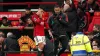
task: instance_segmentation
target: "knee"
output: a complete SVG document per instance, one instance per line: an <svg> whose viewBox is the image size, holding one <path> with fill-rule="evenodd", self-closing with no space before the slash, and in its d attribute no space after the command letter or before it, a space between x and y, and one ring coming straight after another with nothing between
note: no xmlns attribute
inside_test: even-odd
<svg viewBox="0 0 100 56"><path fill-rule="evenodd" d="M41 51L42 49L43 51L44 45L43 43L39 43L38 46L38 47Z"/></svg>

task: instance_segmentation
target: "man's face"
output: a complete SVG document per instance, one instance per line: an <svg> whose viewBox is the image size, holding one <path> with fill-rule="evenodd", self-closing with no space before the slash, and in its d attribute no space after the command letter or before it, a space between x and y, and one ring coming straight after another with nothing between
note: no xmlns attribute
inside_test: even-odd
<svg viewBox="0 0 100 56"><path fill-rule="evenodd" d="M88 0L88 4L92 4L94 0Z"/></svg>
<svg viewBox="0 0 100 56"><path fill-rule="evenodd" d="M27 10L25 11L27 15L28 14L30 13L30 10Z"/></svg>
<svg viewBox="0 0 100 56"><path fill-rule="evenodd" d="M20 19L19 18L19 23L23 23L24 22Z"/></svg>
<svg viewBox="0 0 100 56"><path fill-rule="evenodd" d="M30 24L32 24L32 20L29 18L28 20L27 18L27 23Z"/></svg>
<svg viewBox="0 0 100 56"><path fill-rule="evenodd" d="M7 22L7 20L5 19L1 21L3 22L1 23L6 24Z"/></svg>
<svg viewBox="0 0 100 56"><path fill-rule="evenodd" d="M41 18L44 12L44 10L40 8L38 10L38 14Z"/></svg>
<svg viewBox="0 0 100 56"><path fill-rule="evenodd" d="M54 12L57 14L59 14L61 10L60 7L56 7L58 8L54 8Z"/></svg>
<svg viewBox="0 0 100 56"><path fill-rule="evenodd" d="M93 28L93 31L98 31L98 29L95 25Z"/></svg>

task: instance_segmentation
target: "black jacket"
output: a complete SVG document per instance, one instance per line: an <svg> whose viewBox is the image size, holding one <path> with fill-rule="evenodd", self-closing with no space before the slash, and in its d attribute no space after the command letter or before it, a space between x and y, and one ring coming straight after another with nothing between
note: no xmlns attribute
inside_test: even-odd
<svg viewBox="0 0 100 56"><path fill-rule="evenodd" d="M8 37L7 37L5 41L6 49L6 51L19 51L19 46L17 40L17 38L13 35Z"/></svg>
<svg viewBox="0 0 100 56"><path fill-rule="evenodd" d="M49 19L49 25L53 33L53 35L59 36L60 35L66 35L66 29L67 25L66 16L62 13L58 14L60 15L53 14Z"/></svg>
<svg viewBox="0 0 100 56"><path fill-rule="evenodd" d="M76 11L71 8L69 8L68 10L67 8L66 14L68 17L68 24L67 29L66 27L67 32L76 32L78 29L78 17Z"/></svg>

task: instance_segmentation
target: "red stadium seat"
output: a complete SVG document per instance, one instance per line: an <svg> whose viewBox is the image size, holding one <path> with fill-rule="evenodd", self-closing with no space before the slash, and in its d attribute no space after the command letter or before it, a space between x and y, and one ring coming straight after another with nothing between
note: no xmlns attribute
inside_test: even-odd
<svg viewBox="0 0 100 56"><path fill-rule="evenodd" d="M19 25L19 21L12 21L11 24L13 26L18 26Z"/></svg>
<svg viewBox="0 0 100 56"><path fill-rule="evenodd" d="M89 26L88 30L89 32L93 31L93 27L95 24L99 24L100 26L100 12L95 12L94 15L93 19L90 25Z"/></svg>
<svg viewBox="0 0 100 56"><path fill-rule="evenodd" d="M92 19L91 20L90 13L88 12L86 12L87 18L87 22L88 20L87 24L90 24Z"/></svg>
<svg viewBox="0 0 100 56"><path fill-rule="evenodd" d="M95 11L94 16L100 16L100 12L96 12Z"/></svg>

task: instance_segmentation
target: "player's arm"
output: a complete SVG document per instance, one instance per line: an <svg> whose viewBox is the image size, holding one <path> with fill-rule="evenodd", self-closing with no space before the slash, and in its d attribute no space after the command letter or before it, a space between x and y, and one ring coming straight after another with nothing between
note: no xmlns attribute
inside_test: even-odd
<svg viewBox="0 0 100 56"><path fill-rule="evenodd" d="M41 23L41 21L37 16L33 15L32 17L32 21L35 23L41 24L39 23Z"/></svg>
<svg viewBox="0 0 100 56"><path fill-rule="evenodd" d="M48 31L50 36L53 38L53 36L48 23L46 21L45 23L45 27Z"/></svg>

